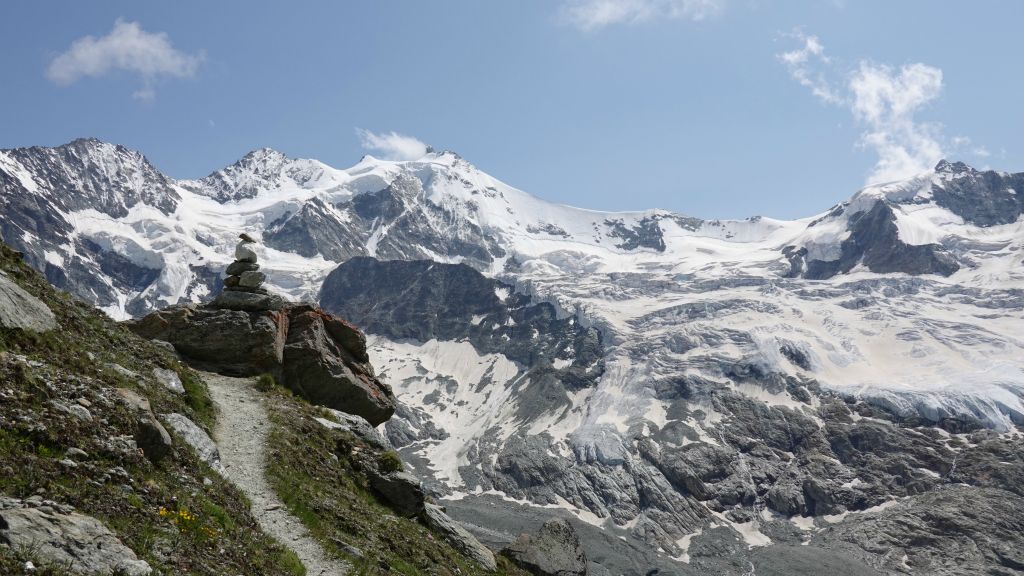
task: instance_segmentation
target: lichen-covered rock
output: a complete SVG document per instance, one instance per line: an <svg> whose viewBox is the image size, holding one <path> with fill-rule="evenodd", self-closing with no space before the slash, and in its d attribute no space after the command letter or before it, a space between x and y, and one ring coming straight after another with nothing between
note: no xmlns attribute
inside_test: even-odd
<svg viewBox="0 0 1024 576"><path fill-rule="evenodd" d="M565 519L553 519L546 522L535 536L523 534L512 544L501 552L515 564L537 576L584 576L588 573L586 556L580 544L578 536L572 526Z"/></svg>
<svg viewBox="0 0 1024 576"><path fill-rule="evenodd" d="M19 550L27 550L38 560L69 567L73 573L92 575L118 574L128 576L145 576L153 571L148 563L140 559L97 519L74 511L72 507L45 501L26 501L0 497L0 544Z"/></svg>

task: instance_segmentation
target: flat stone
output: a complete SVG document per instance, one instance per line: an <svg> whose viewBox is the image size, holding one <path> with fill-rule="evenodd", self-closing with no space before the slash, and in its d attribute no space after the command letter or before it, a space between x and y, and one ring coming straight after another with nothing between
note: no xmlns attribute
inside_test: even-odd
<svg viewBox="0 0 1024 576"><path fill-rule="evenodd" d="M231 290L233 291L224 290L209 306L214 308L243 311L256 311L281 310L286 306L286 302L281 296L254 292Z"/></svg>
<svg viewBox="0 0 1024 576"><path fill-rule="evenodd" d="M236 261L226 267L226 274L230 276L236 276L240 275L244 272L251 271L256 271L260 269L260 265L254 262Z"/></svg>
<svg viewBox="0 0 1024 576"><path fill-rule="evenodd" d="M238 285L241 287L256 288L260 287L266 280L266 276L264 273L256 271L247 271L240 274Z"/></svg>

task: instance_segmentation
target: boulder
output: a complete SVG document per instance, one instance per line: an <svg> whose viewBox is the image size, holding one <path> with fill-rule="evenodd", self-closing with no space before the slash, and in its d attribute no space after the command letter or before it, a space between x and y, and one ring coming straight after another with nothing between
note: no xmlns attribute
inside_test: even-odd
<svg viewBox="0 0 1024 576"><path fill-rule="evenodd" d="M415 476L405 471L396 471L385 473L380 473L372 470L368 472L371 487L384 498L395 512L402 516L410 517L423 512L425 504L425 494L422 488L420 480Z"/></svg>
<svg viewBox="0 0 1024 576"><path fill-rule="evenodd" d="M494 571L498 568L494 554L470 533L450 517L438 506L426 503L423 515L424 522L431 528L442 534L447 541L462 554L471 559L487 570Z"/></svg>
<svg viewBox="0 0 1024 576"><path fill-rule="evenodd" d="M154 378L163 386L169 390L177 394L184 394L185 390L182 382L178 374L174 370L159 368L154 368L153 371Z"/></svg>
<svg viewBox="0 0 1024 576"><path fill-rule="evenodd" d="M313 306L298 305L288 309L289 327L287 341L284 348L283 381L285 385L311 402L363 417L374 427L389 419L395 410L395 399L390 388L375 377L367 359L365 342L354 328Z"/></svg>
<svg viewBox="0 0 1024 576"><path fill-rule="evenodd" d="M260 265L255 263L242 261L235 261L226 268L226 274L229 276L238 276L247 271L256 271L260 269Z"/></svg>
<svg viewBox="0 0 1024 576"><path fill-rule="evenodd" d="M137 419L134 439L138 447L142 449L145 456L152 462L156 462L167 456L171 452L172 442L169 434L156 418L147 399L135 392L124 388L118 388L116 391L119 399L133 411Z"/></svg>
<svg viewBox="0 0 1024 576"><path fill-rule="evenodd" d="M55 316L45 303L30 294L4 275L0 273L0 326L7 328L19 328L23 330L35 332L43 332L55 329L57 325Z"/></svg>
<svg viewBox="0 0 1024 576"><path fill-rule="evenodd" d="M102 523L96 518L73 511L72 507L45 501L37 502L25 501L9 498L0 498L0 543L16 550L29 550L35 560L64 566L78 574L97 575L118 574L128 576L144 576L152 573L151 567L126 546Z"/></svg>
<svg viewBox="0 0 1024 576"><path fill-rule="evenodd" d="M169 307L137 320L126 322L127 327L142 337L170 342L185 361L203 369L233 376L251 376L267 373L274 375L278 382L313 403L362 417L373 427L389 419L394 412L396 401L390 388L375 377L367 352L365 336L353 326L309 304L287 304L281 297L226 290L212 304L201 306L192 304ZM224 306L225 299L249 301L272 299L277 302L277 310L235 309Z"/></svg>
<svg viewBox="0 0 1024 576"><path fill-rule="evenodd" d="M188 305L171 307L151 314L139 320L129 322L127 326L142 337L169 341L183 357L204 368L229 375L246 376L277 372L282 362L285 338L288 328L286 315L278 312L251 312Z"/></svg>
<svg viewBox="0 0 1024 576"><path fill-rule="evenodd" d="M199 458L219 473L223 473L224 469L220 459L219 449L206 432L186 416L177 413L161 414L162 418L178 436L193 448Z"/></svg>
<svg viewBox="0 0 1024 576"><path fill-rule="evenodd" d="M518 566L536 576L584 576L588 573L586 556L580 544L578 536L572 526L565 519L553 519L544 523L539 532L533 536L523 534L501 553Z"/></svg>

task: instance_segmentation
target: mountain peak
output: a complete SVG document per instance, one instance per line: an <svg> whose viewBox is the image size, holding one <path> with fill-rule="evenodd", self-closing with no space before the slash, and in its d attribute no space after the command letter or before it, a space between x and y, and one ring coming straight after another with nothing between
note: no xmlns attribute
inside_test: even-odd
<svg viewBox="0 0 1024 576"><path fill-rule="evenodd" d="M951 162L945 159L941 159L934 168L935 173L956 174L975 171L972 167L961 161Z"/></svg>

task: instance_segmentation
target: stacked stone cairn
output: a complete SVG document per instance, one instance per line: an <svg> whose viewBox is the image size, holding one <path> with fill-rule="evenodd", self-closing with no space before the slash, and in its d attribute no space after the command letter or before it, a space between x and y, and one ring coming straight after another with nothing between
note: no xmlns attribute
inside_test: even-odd
<svg viewBox="0 0 1024 576"><path fill-rule="evenodd" d="M280 310L286 305L286 301L278 295L272 294L262 286L266 279L266 275L259 271L260 266L257 262L258 258L254 248L256 241L247 234L243 233L235 250L235 261L227 267L223 290L209 306L216 308L249 311Z"/></svg>
<svg viewBox="0 0 1024 576"><path fill-rule="evenodd" d="M261 286L266 281L266 275L259 271L260 266L257 262L258 258L254 248L255 240L244 233L240 235L241 239L235 249L235 261L226 268L227 277L224 281L224 290L265 294L270 293Z"/></svg>

